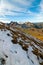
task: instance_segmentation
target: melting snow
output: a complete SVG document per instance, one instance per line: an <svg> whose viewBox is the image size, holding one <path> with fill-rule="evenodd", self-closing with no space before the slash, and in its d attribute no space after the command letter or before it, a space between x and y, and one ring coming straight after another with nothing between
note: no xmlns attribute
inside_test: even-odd
<svg viewBox="0 0 43 65"><path fill-rule="evenodd" d="M5 65L39 65L37 58L31 51L32 51L32 47L29 47L28 52L27 54L27 52L23 50L19 44L14 44L11 42L12 38L12 37L7 35L7 33L11 34L10 31L6 30L8 31L3 31L5 30L1 31L0 29L0 59L3 58L6 60L6 61ZM6 58L5 55L9 56ZM0 65L2 65L1 62L0 60ZM29 57L30 58L27 57L28 55ZM20 38L19 40L21 40Z"/></svg>

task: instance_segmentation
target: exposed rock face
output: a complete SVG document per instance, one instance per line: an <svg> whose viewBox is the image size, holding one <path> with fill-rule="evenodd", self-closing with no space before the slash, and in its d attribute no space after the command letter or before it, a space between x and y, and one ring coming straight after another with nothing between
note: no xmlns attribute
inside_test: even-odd
<svg viewBox="0 0 43 65"><path fill-rule="evenodd" d="M43 23L34 23L26 22L22 24L20 24L16 22L12 22L8 24L13 27L16 26L23 28L35 28L39 29L43 28Z"/></svg>

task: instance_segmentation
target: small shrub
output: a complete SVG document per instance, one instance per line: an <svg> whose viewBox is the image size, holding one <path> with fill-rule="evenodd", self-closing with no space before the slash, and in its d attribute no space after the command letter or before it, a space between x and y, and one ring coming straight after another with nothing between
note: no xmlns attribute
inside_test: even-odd
<svg viewBox="0 0 43 65"><path fill-rule="evenodd" d="M39 55L41 58L42 60L43 58L43 54L39 53Z"/></svg>
<svg viewBox="0 0 43 65"><path fill-rule="evenodd" d="M22 50L28 51L28 45L24 44L23 44L22 48L24 49Z"/></svg>
<svg viewBox="0 0 43 65"><path fill-rule="evenodd" d="M7 33L8 36L11 36L9 35L11 34Z"/></svg>
<svg viewBox="0 0 43 65"><path fill-rule="evenodd" d="M1 63L2 64L4 65L5 64L5 60L6 59L2 58Z"/></svg>
<svg viewBox="0 0 43 65"><path fill-rule="evenodd" d="M6 58L9 58L7 57L9 56L5 55Z"/></svg>
<svg viewBox="0 0 43 65"><path fill-rule="evenodd" d="M14 40L10 40L14 43L12 44L17 44L17 40L16 39L12 39Z"/></svg>
<svg viewBox="0 0 43 65"><path fill-rule="evenodd" d="M33 31L35 31L35 29L30 29Z"/></svg>
<svg viewBox="0 0 43 65"><path fill-rule="evenodd" d="M20 45L21 45L22 47L23 43L20 39L19 44Z"/></svg>
<svg viewBox="0 0 43 65"><path fill-rule="evenodd" d="M42 63L39 64L42 65L43 65L43 61Z"/></svg>
<svg viewBox="0 0 43 65"><path fill-rule="evenodd" d="M38 49L34 49L32 52L36 55L38 55Z"/></svg>
<svg viewBox="0 0 43 65"><path fill-rule="evenodd" d="M43 30L42 31L43 33Z"/></svg>

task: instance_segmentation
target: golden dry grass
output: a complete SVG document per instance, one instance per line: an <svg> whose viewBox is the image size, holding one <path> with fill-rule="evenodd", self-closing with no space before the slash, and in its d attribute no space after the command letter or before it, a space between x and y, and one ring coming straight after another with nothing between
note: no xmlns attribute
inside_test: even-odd
<svg viewBox="0 0 43 65"><path fill-rule="evenodd" d="M26 29L21 28L17 27L19 28L16 27L16 29L21 30L21 31L27 33L25 34L30 34L35 37L43 41L43 29L38 29L34 28Z"/></svg>
<svg viewBox="0 0 43 65"><path fill-rule="evenodd" d="M43 41L43 29L23 29L23 30L26 34L30 34L35 37Z"/></svg>

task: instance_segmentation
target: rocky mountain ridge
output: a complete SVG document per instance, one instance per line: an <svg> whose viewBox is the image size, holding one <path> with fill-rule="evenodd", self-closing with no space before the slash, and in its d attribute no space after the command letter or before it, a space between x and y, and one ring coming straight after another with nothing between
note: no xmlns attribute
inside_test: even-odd
<svg viewBox="0 0 43 65"><path fill-rule="evenodd" d="M15 27L13 26L17 26L23 28L35 28L39 29L43 28L43 23L34 23L26 22L22 24L20 24L16 22L13 22L9 23L9 25Z"/></svg>

